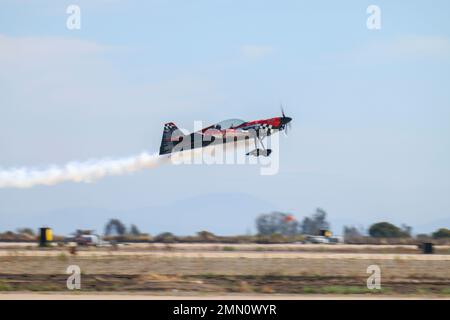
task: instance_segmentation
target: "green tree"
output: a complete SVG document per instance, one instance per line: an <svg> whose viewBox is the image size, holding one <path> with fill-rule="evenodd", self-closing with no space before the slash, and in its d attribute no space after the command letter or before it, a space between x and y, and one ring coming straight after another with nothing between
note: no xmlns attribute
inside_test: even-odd
<svg viewBox="0 0 450 320"><path fill-rule="evenodd" d="M406 229L402 230L402 229L388 222L380 222L374 224L370 226L369 230L369 234L371 237L382 238L393 238L410 237L410 234L407 232L410 232L410 229Z"/></svg>
<svg viewBox="0 0 450 320"><path fill-rule="evenodd" d="M213 241L217 240L217 237L212 233L208 231L204 230L203 231L197 232L197 235L201 240L206 241Z"/></svg>
<svg viewBox="0 0 450 320"><path fill-rule="evenodd" d="M257 230L260 235L266 235L279 234L289 236L297 234L298 228L298 222L289 214L278 212L271 212L273 213L259 215L256 220L256 226Z"/></svg>
<svg viewBox="0 0 450 320"><path fill-rule="evenodd" d="M118 219L110 219L106 226L105 227L105 235L113 235L115 234L121 236L125 235L126 231L126 226Z"/></svg>
<svg viewBox="0 0 450 320"><path fill-rule="evenodd" d="M158 235L154 238L155 242L169 243L173 243L177 241L177 240L176 236L169 232L164 232Z"/></svg>
<svg viewBox="0 0 450 320"><path fill-rule="evenodd" d="M361 228L360 228L353 226L344 226L343 229L343 233L345 238L358 238L363 236L364 232L365 231Z"/></svg>
<svg viewBox="0 0 450 320"><path fill-rule="evenodd" d="M321 229L322 230L329 230L330 228L330 224L326 219L327 214L323 209L319 208L317 208L315 213L310 217L306 217L304 218L300 228L302 234L314 235L318 235Z"/></svg>
<svg viewBox="0 0 450 320"><path fill-rule="evenodd" d="M22 234L26 234L32 236L36 235L34 234L36 233L32 230L34 229L28 228L18 228L17 231L17 233Z"/></svg>
<svg viewBox="0 0 450 320"><path fill-rule="evenodd" d="M436 231L432 233L432 237L436 239L441 238L450 238L450 229L445 228L441 228Z"/></svg>
<svg viewBox="0 0 450 320"><path fill-rule="evenodd" d="M130 228L130 234L134 236L138 236L142 234L141 233L137 226L134 224L132 224Z"/></svg>

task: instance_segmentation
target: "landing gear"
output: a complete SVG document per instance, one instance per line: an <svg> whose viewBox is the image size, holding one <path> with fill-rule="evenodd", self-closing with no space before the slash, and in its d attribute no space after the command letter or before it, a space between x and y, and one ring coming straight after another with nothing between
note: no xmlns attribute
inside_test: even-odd
<svg viewBox="0 0 450 320"><path fill-rule="evenodd" d="M259 156L264 156L266 157L270 155L272 151L271 149L256 149L246 154L248 157L248 155Z"/></svg>
<svg viewBox="0 0 450 320"><path fill-rule="evenodd" d="M259 137L255 137L254 140L256 149L251 151L246 154L247 156L250 155L257 156L257 157L261 155L262 156L268 157L272 152L272 150L270 149L266 149L262 141ZM258 147L257 140L259 141L263 149L259 149Z"/></svg>

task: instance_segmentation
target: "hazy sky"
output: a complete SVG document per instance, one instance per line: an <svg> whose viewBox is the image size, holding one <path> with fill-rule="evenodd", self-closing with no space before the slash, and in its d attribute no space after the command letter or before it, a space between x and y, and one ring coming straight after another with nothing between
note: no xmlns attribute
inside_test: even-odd
<svg viewBox="0 0 450 320"><path fill-rule="evenodd" d="M281 139L280 172L273 176L261 176L256 166L165 166L124 176L109 177L90 184L69 182L54 186L25 189L0 189L0 231L20 227L10 223L12 217L63 208L82 206L119 210L171 203L178 200L214 193L241 193L255 196L301 218L322 206L335 219L368 224L382 219L417 226L450 218L450 1L445 1L344 1L114 1L0 1L0 169L25 166L45 168L49 165L107 157L123 157L141 152L158 150L164 123L170 121L190 130L195 119L209 124L228 118L257 119L278 116L280 102L284 103L286 113L293 118L293 131ZM381 7L381 30L368 30L366 9L371 3ZM81 30L68 30L66 9L72 3L81 7Z"/></svg>

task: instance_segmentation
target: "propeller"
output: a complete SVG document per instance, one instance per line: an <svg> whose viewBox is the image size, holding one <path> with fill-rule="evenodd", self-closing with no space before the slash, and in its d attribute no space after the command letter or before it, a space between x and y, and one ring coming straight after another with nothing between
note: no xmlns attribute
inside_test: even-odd
<svg viewBox="0 0 450 320"><path fill-rule="evenodd" d="M288 131L292 130L291 129L291 122L292 118L288 117L286 117L283 106L281 103L280 106L282 117L281 119L282 123L282 127L285 135L287 136Z"/></svg>

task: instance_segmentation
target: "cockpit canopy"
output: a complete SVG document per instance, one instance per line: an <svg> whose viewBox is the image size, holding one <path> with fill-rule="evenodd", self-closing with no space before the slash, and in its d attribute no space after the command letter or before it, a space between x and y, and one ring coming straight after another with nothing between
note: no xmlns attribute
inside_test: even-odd
<svg viewBox="0 0 450 320"><path fill-rule="evenodd" d="M227 119L229 120L225 120L218 123L213 126L215 129L222 130L230 129L235 128L239 126L244 123L245 123L245 121L238 119Z"/></svg>

